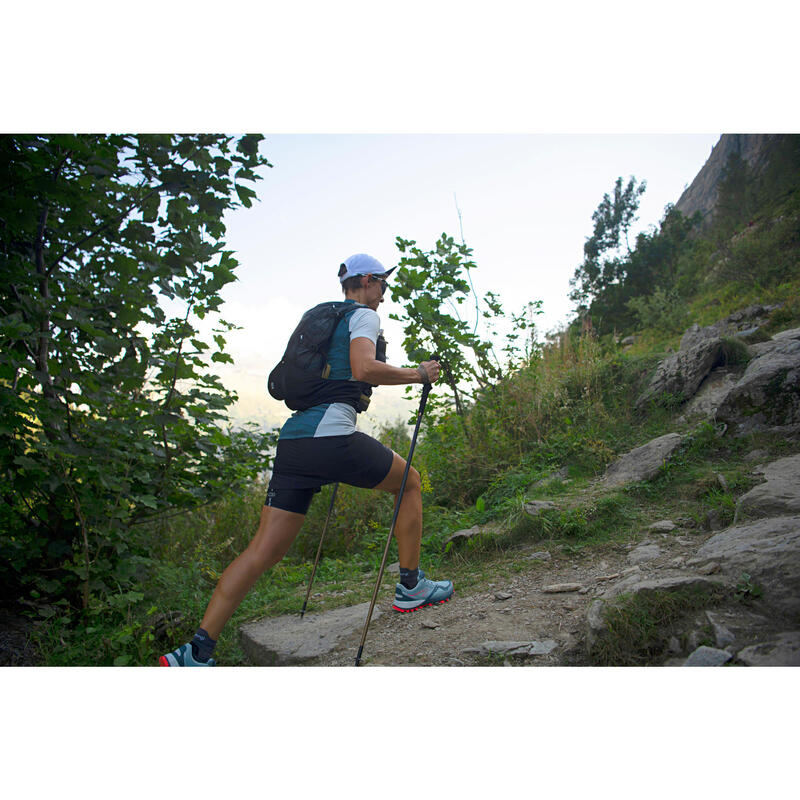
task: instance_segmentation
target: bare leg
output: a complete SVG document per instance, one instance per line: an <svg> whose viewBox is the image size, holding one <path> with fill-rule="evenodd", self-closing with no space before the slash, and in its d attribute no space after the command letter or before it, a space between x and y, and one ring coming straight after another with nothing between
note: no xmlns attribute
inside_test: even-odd
<svg viewBox="0 0 800 800"><path fill-rule="evenodd" d="M422 506L420 474L411 466L407 480L394 532L398 545L399 565L406 569L416 569L419 565L422 530ZM406 463L402 457L395 453L391 469L386 478L374 488L380 490L391 492L397 498Z"/></svg>
<svg viewBox="0 0 800 800"><path fill-rule="evenodd" d="M249 590L265 570L278 563L285 555L303 524L305 515L265 506L262 510L258 531L244 552L233 561L222 574L213 593L200 626L206 630L212 639L217 639L224 626L243 600Z"/></svg>

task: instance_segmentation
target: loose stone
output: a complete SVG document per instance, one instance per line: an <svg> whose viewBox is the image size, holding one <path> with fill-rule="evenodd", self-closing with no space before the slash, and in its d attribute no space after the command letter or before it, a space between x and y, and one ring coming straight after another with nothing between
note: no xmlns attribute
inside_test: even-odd
<svg viewBox="0 0 800 800"><path fill-rule="evenodd" d="M651 531L662 532L669 532L674 530L678 527L672 520L664 519L653 523L646 528Z"/></svg>
<svg viewBox="0 0 800 800"><path fill-rule="evenodd" d="M531 516L537 516L544 511L556 509L557 508L556 504L551 501L540 501L536 500L524 503L523 506L524 511Z"/></svg>
<svg viewBox="0 0 800 800"><path fill-rule="evenodd" d="M684 663L684 666L721 666L731 660L732 656L729 652L719 649L706 646L700 646L690 654Z"/></svg>
<svg viewBox="0 0 800 800"><path fill-rule="evenodd" d="M654 560L661 555L661 551L657 544L646 544L635 548L628 556L628 561L632 564L639 564Z"/></svg>
<svg viewBox="0 0 800 800"><path fill-rule="evenodd" d="M474 653L482 655L527 656L544 655L548 654L558 646L557 641L550 639L540 641L486 641L475 647L467 648L461 652L468 653Z"/></svg>
<svg viewBox="0 0 800 800"><path fill-rule="evenodd" d="M579 583L561 583L559 584L555 584L543 587L541 591L545 593L561 593L578 591L584 587Z"/></svg>
<svg viewBox="0 0 800 800"><path fill-rule="evenodd" d="M551 560L552 556L548 551L538 551L533 553L526 557L526 560L532 560L536 559L540 560L545 561Z"/></svg>
<svg viewBox="0 0 800 800"><path fill-rule="evenodd" d="M735 636L721 623L716 615L710 611L706 611L706 616L713 629L715 637L715 643L718 648L723 649L731 645L735 642Z"/></svg>

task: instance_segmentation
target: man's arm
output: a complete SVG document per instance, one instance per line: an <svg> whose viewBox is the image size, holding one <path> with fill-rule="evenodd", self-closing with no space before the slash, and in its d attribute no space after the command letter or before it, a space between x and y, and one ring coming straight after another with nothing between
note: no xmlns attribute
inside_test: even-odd
<svg viewBox="0 0 800 800"><path fill-rule="evenodd" d="M356 380L375 385L399 385L425 382L417 368L401 368L379 361L375 358L377 345L368 338L364 337L358 337L350 341L350 358L351 372ZM421 364L432 383L438 379L440 368L437 361L426 361Z"/></svg>

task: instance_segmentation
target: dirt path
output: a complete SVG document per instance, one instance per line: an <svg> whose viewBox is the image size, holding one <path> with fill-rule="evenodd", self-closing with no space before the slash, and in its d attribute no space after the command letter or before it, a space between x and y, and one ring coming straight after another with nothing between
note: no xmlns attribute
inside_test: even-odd
<svg viewBox="0 0 800 800"><path fill-rule="evenodd" d="M447 603L406 614L391 611L391 584L386 580L378 604L384 613L370 625L362 661L364 665L421 665L447 666L499 664L534 666L564 665L575 662L581 648L588 609L594 599L615 582L635 572L645 578L692 557L711 533L690 533L677 529L670 533L657 533L627 545L616 545L605 549L601 555L566 556L555 553L546 561L531 558L532 553L542 548L529 547L506 555L502 563L507 574L509 566L519 572L459 592L458 584L453 599ZM477 650L486 641L542 642L552 639L557 645L550 653L524 657L491 656ZM341 643L334 651L314 662L321 665L348 666L353 664L360 637L360 631ZM642 564L631 564L631 551L644 545L657 545L661 553ZM579 589L561 593L544 593L542 588L567 583L580 585Z"/></svg>

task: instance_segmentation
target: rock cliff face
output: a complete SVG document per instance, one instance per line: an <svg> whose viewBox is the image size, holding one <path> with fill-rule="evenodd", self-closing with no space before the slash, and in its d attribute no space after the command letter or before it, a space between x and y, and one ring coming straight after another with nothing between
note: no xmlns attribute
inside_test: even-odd
<svg viewBox="0 0 800 800"><path fill-rule="evenodd" d="M674 207L688 217L699 211L703 218L703 225L710 223L717 196L717 187L729 155L737 152L741 157L756 174L760 173L767 165L771 148L781 134L723 134L713 149L707 161L688 188L683 193Z"/></svg>

